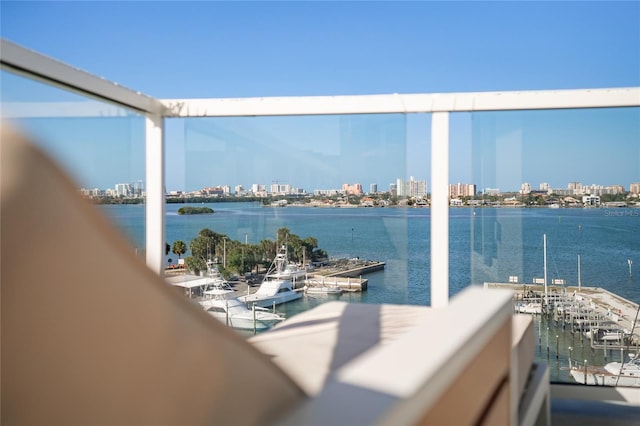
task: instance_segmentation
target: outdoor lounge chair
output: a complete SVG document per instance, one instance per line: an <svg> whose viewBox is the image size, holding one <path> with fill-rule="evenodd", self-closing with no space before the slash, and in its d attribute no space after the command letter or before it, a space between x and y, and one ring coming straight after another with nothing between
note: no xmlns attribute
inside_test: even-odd
<svg viewBox="0 0 640 426"><path fill-rule="evenodd" d="M105 218L79 195L76 187L47 156L4 122L2 126L1 272L2 344L1 420L3 425L54 424L160 425L343 424L532 424L535 419L548 420L548 393L534 393L534 412L520 407L531 372L532 351L528 350L530 323L513 328L510 293L473 288L456 297L446 309L388 307L384 305L329 305L312 310L249 342L181 296L133 255L133 250ZM306 381L303 368L314 369L310 354L323 366ZM303 348L313 332L322 338ZM473 308L473 322L466 317ZM297 361L299 368L286 368Z"/></svg>

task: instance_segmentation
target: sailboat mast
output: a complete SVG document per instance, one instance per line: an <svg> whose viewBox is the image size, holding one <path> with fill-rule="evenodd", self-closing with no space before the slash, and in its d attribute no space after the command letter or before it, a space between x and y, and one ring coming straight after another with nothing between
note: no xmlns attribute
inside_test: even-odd
<svg viewBox="0 0 640 426"><path fill-rule="evenodd" d="M544 279L545 301L545 310L549 309L548 308L548 297L547 276L547 251L546 234L544 234L543 237L543 241L544 263Z"/></svg>

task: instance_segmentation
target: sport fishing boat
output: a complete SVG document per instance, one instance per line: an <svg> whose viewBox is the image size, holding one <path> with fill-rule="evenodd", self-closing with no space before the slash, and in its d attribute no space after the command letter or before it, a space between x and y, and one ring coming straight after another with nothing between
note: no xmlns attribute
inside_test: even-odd
<svg viewBox="0 0 640 426"><path fill-rule="evenodd" d="M304 276L304 270L292 269L292 265L288 261L286 245L283 245L276 255L259 288L255 293L240 296L239 300L249 306L253 305L266 308L296 300L302 298L302 293L294 291L294 280Z"/></svg>
<svg viewBox="0 0 640 426"><path fill-rule="evenodd" d="M250 309L238 299L236 292L223 277L214 262L207 261L207 276L190 280L181 280L173 283L173 285L189 290L184 293L194 302L198 304L213 317L235 329L263 331L284 320L283 316L269 311L263 308L257 307Z"/></svg>

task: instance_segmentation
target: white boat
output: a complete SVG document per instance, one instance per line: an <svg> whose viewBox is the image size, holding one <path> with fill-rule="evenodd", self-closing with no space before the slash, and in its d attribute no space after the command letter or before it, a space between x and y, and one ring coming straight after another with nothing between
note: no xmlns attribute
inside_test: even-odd
<svg viewBox="0 0 640 426"><path fill-rule="evenodd" d="M214 263L210 261L207 264L207 277L193 279L174 283L174 285L188 289L188 295L193 301L198 303L202 308L215 318L235 329L261 331L271 327L285 318L275 313L268 312L261 308L254 309L248 309L246 305L238 299L236 293L222 275Z"/></svg>
<svg viewBox="0 0 640 426"><path fill-rule="evenodd" d="M607 363L604 367L575 365L571 366L570 371L571 375L576 382L583 384L613 386L640 387L640 359L633 354L629 354L627 361L623 363L619 362L613 362Z"/></svg>
<svg viewBox="0 0 640 426"><path fill-rule="evenodd" d="M235 329L260 331L270 328L285 318L277 314L266 311L262 308L257 307L250 309L236 297L235 291L216 288L215 289L205 290L203 298L197 302L211 315L222 322Z"/></svg>
<svg viewBox="0 0 640 426"><path fill-rule="evenodd" d="M249 306L255 305L259 307L270 307L302 298L302 293L294 291L294 282L305 275L304 271L299 269L288 262L286 246L284 244L277 254L269 269L265 275L264 279L259 288L255 293L240 296L238 299Z"/></svg>
<svg viewBox="0 0 640 426"><path fill-rule="evenodd" d="M516 312L526 314L542 314L542 302L521 302L516 305Z"/></svg>

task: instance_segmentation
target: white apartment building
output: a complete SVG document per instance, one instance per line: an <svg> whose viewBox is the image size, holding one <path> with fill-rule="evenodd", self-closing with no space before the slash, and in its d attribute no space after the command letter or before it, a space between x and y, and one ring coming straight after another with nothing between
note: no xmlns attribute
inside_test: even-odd
<svg viewBox="0 0 640 426"><path fill-rule="evenodd" d="M397 191L397 196L410 197L422 197L426 196L427 192L427 184L426 180L416 180L412 175L408 182L401 179L397 179L396 185Z"/></svg>
<svg viewBox="0 0 640 426"><path fill-rule="evenodd" d="M131 184L127 183L120 183L115 185L115 192L116 196L128 197L133 195L133 190Z"/></svg>
<svg viewBox="0 0 640 426"><path fill-rule="evenodd" d="M585 206L599 206L600 204L600 197L596 195L586 195L582 197L582 201Z"/></svg>
<svg viewBox="0 0 640 426"><path fill-rule="evenodd" d="M577 195L585 193L584 189L581 183L579 182L569 182L567 187L572 193Z"/></svg>
<svg viewBox="0 0 640 426"><path fill-rule="evenodd" d="M527 182L525 182L521 184L520 194L525 195L530 194L531 192L531 185Z"/></svg>
<svg viewBox="0 0 640 426"><path fill-rule="evenodd" d="M251 187L251 192L255 194L258 193L266 192L266 185L262 184L257 184L253 183Z"/></svg>
<svg viewBox="0 0 640 426"><path fill-rule="evenodd" d="M277 182L275 182L271 184L269 192L272 194L277 195L287 195L291 193L291 188L290 184L281 184Z"/></svg>

